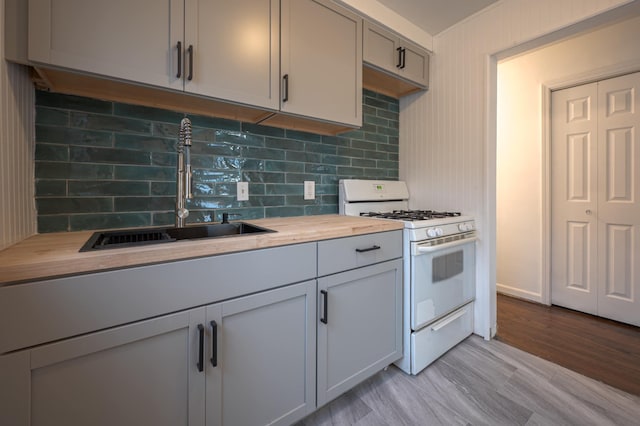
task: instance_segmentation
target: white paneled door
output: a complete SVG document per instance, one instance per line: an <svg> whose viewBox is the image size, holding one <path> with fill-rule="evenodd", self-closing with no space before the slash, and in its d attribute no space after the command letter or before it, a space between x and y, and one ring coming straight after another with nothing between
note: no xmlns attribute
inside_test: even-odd
<svg viewBox="0 0 640 426"><path fill-rule="evenodd" d="M551 166L552 182L551 283L552 303L558 305L640 326L640 183L638 173L640 169L640 102L637 95L640 88L640 72L594 83L552 92L552 133Z"/></svg>

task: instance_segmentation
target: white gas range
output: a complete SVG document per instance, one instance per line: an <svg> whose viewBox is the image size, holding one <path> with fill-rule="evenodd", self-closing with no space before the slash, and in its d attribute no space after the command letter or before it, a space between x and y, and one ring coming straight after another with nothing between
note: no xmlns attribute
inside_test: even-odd
<svg viewBox="0 0 640 426"><path fill-rule="evenodd" d="M406 183L401 181L355 180L339 181L339 213L345 215L371 217L383 220L400 220L404 221L403 250L403 341L404 357L395 364L407 373L415 375L473 332L473 303L475 296L475 243L476 235L474 218L455 212L438 212L430 210L408 210L409 193Z"/></svg>

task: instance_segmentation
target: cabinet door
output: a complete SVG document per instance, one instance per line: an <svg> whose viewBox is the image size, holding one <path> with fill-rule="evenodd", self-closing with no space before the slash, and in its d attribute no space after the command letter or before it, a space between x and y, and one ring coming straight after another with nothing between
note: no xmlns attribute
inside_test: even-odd
<svg viewBox="0 0 640 426"><path fill-rule="evenodd" d="M402 356L402 261L398 259L318 279L318 369L317 373L318 387L318 406L323 405L398 359Z"/></svg>
<svg viewBox="0 0 640 426"><path fill-rule="evenodd" d="M207 425L289 425L315 410L315 286L315 280L289 286L225 302L207 308L207 322L209 333L214 332L211 321L215 321L216 339L212 338L207 357ZM210 394L209 389L214 389L217 394ZM217 365L213 366L214 357Z"/></svg>
<svg viewBox="0 0 640 426"><path fill-rule="evenodd" d="M158 318L62 341L24 352L25 362L16 364L21 366L19 371L6 376L2 367L0 372L11 381L11 388L24 393L15 399L27 401L21 409L26 412L0 413L0 423L37 426L52 425L88 425L97 426L128 425L135 426L145 424L174 426L179 425L191 426L204 425L204 405L205 375L197 368L199 341L197 324L204 324L204 308ZM13 420L20 419L19 423L4 423L4 414ZM0 365L5 361L0 357Z"/></svg>
<svg viewBox="0 0 640 426"><path fill-rule="evenodd" d="M177 77L178 41L183 39L184 30L183 1L161 0L29 0L29 31L28 54L29 60L42 63L160 86L182 89L182 79Z"/></svg>
<svg viewBox="0 0 640 426"><path fill-rule="evenodd" d="M282 0L281 46L281 75L282 93L281 111L356 126L361 126L362 92L362 19L354 14L327 0Z"/></svg>
<svg viewBox="0 0 640 426"><path fill-rule="evenodd" d="M363 61L396 75L401 64L401 53L397 50L399 41L398 36L370 22L364 21Z"/></svg>
<svg viewBox="0 0 640 426"><path fill-rule="evenodd" d="M370 22L365 21L364 26L363 55L363 61L379 69L407 80L423 88L428 87L429 79L429 54L425 49L385 29Z"/></svg>
<svg viewBox="0 0 640 426"><path fill-rule="evenodd" d="M401 42L403 51L402 52L403 57L401 66L399 69L399 75L424 87L428 87L429 83L429 55L426 50L413 43L403 40Z"/></svg>
<svg viewBox="0 0 640 426"><path fill-rule="evenodd" d="M185 58L185 91L268 108L276 110L279 106L279 0L186 0L185 9L185 48L187 52ZM192 58L188 50L191 45L193 49Z"/></svg>

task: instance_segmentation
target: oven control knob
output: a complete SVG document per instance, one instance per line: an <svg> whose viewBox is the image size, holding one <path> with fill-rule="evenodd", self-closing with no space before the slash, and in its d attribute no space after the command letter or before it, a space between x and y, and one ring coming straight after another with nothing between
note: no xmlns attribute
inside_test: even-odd
<svg viewBox="0 0 640 426"><path fill-rule="evenodd" d="M428 237L433 238L438 236L438 228L428 228L426 232Z"/></svg>
<svg viewBox="0 0 640 426"><path fill-rule="evenodd" d="M438 237L442 236L444 232L443 232L442 228L436 228L437 235Z"/></svg>
<svg viewBox="0 0 640 426"><path fill-rule="evenodd" d="M461 223L458 225L458 229L462 232L465 232L473 230L473 225L469 223Z"/></svg>

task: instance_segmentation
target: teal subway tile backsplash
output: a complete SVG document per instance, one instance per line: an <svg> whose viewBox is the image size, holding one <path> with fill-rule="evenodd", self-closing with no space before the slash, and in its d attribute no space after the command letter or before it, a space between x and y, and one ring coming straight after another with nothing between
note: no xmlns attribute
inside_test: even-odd
<svg viewBox="0 0 640 426"><path fill-rule="evenodd" d="M75 163L63 162L56 162L40 159L36 159L35 170L36 184L51 179L61 179L65 180L74 179L113 179L114 175L114 170L112 165L99 165ZM39 149L36 146L36 151Z"/></svg>
<svg viewBox="0 0 640 426"><path fill-rule="evenodd" d="M161 109L37 91L36 96L36 202L38 210L38 229L40 233L174 224L176 185L176 146L180 121L186 114ZM219 221L223 211L240 214L242 219L338 213L338 180L343 178L398 179L398 100L366 90L363 97L363 128L336 136L326 136L294 130L287 130L223 119L190 115L193 126L192 142L193 198L187 202L190 213L187 223ZM236 185L237 181L249 181L249 201L236 201ZM316 181L316 200L303 200L303 184L305 180Z"/></svg>
<svg viewBox="0 0 640 426"><path fill-rule="evenodd" d="M41 180L36 183L35 193L37 197L55 196L59 197L63 197L67 195L67 184L65 180Z"/></svg>
<svg viewBox="0 0 640 426"><path fill-rule="evenodd" d="M71 196L117 196L123 194L130 196L140 196L149 195L149 182L123 181L112 181L72 180L68 182L68 194Z"/></svg>
<svg viewBox="0 0 640 426"><path fill-rule="evenodd" d="M81 146L112 146L113 142L113 137L111 132L93 131L81 129L62 127L58 127L50 125L36 125L37 142L42 143L52 143L64 145ZM36 110L36 117L43 113L44 108L38 107Z"/></svg>
<svg viewBox="0 0 640 426"><path fill-rule="evenodd" d="M44 91L38 91L36 103L39 106L48 107L56 109L71 111L79 111L106 114L111 114L113 110L113 103L96 99L71 95L61 96L55 93Z"/></svg>
<svg viewBox="0 0 640 426"><path fill-rule="evenodd" d="M113 211L113 200L110 198L98 198L58 197L40 197L37 201L37 207L39 214L45 215L56 214L66 214L98 212L103 213L107 213Z"/></svg>
<svg viewBox="0 0 640 426"><path fill-rule="evenodd" d="M116 116L72 112L70 118L70 125L73 127L86 129L141 134L151 134L151 122Z"/></svg>
<svg viewBox="0 0 640 426"><path fill-rule="evenodd" d="M37 147L35 154L36 160L50 161L61 162L69 162L69 146L40 143Z"/></svg>
<svg viewBox="0 0 640 426"><path fill-rule="evenodd" d="M68 228L72 230L101 229L113 229L129 227L143 227L152 225L149 213L97 213L95 214L74 214L68 216Z"/></svg>
<svg viewBox="0 0 640 426"><path fill-rule="evenodd" d="M173 209L175 202L174 197L162 197L158 196L144 197L127 196L125 197L114 197L114 211L119 212L134 212L157 211L167 211Z"/></svg>
<svg viewBox="0 0 640 426"><path fill-rule="evenodd" d="M69 221L69 215L38 215L38 227L41 232L64 232L70 230Z"/></svg>

